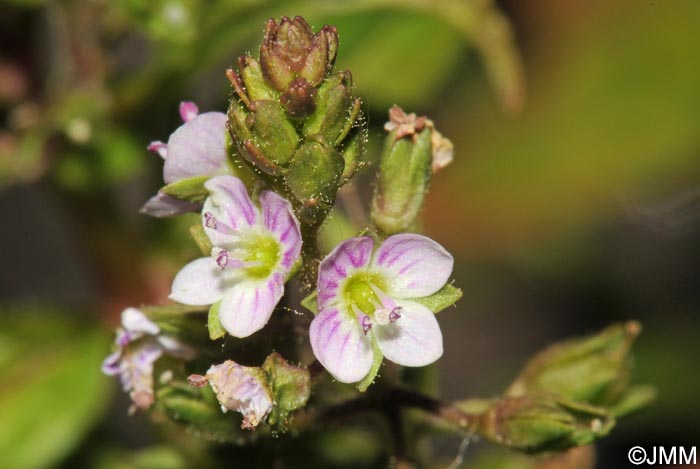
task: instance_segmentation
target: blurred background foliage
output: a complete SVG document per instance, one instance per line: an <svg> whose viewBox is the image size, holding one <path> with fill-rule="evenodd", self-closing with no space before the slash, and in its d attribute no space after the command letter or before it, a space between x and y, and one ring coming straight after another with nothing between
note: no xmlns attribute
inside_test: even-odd
<svg viewBox="0 0 700 469"><path fill-rule="evenodd" d="M224 110L230 90L223 71L241 54L254 49L267 17L302 15L316 28L328 22L340 30L339 67L350 68L370 119L370 138L379 143L388 106L395 104L430 116L456 146L455 163L434 179L425 214L425 230L457 256L456 280L466 294L457 307L439 315L445 336L445 355L439 366L442 393L448 400L500 393L528 356L554 340L592 331L612 322L633 318L642 321L645 330L636 347L636 378L657 385L661 396L653 407L624 421L593 451L584 448L558 461L535 461L497 452L487 444L468 444L463 467L495 468L582 467L619 465L631 445L695 445L698 435L700 375L696 372L700 267L700 64L697 2L592 1L588 2L455 0L266 1L142 0L3 0L0 7L0 204L6 216L0 235L0 387L0 454L9 467L184 467L201 442L154 427L142 416L127 417L125 397L98 370L120 310L130 304L165 302L173 273L197 249L185 236L187 220L159 221L138 215L138 208L159 185L160 161L144 150L148 141L165 138L178 123L177 106L181 100L195 100L202 110ZM371 463L383 452L361 431L351 428L324 436L312 451L340 467ZM456 457L461 442L437 437L433 445L444 466ZM344 231L341 221L328 222L330 235ZM371 186L366 182L357 186L366 201Z"/></svg>

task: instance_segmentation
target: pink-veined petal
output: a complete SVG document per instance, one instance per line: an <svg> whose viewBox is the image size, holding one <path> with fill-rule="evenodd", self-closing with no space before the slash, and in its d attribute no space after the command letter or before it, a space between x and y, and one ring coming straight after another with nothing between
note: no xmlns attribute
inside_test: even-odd
<svg viewBox="0 0 700 469"><path fill-rule="evenodd" d="M188 201L177 199L161 192L159 192L145 203L140 210L141 213L158 218L171 217L185 213L198 211L201 207L201 204L188 202Z"/></svg>
<svg viewBox="0 0 700 469"><path fill-rule="evenodd" d="M310 326L310 340L313 352L316 357L335 379L344 383L352 383L360 381L369 373L372 364L373 354L369 338L363 332L358 322L347 316L335 308L324 310L314 318Z"/></svg>
<svg viewBox="0 0 700 469"><path fill-rule="evenodd" d="M242 338L247 337L263 328L270 318L277 304L284 293L284 279L281 273L277 272L263 282L242 281L234 285L227 290L221 301L219 308L219 319L222 325L232 336Z"/></svg>
<svg viewBox="0 0 700 469"><path fill-rule="evenodd" d="M125 330L132 333L139 333L149 335L157 335L160 331L160 327L152 321L140 310L136 308L130 307L122 311L121 318L122 325Z"/></svg>
<svg viewBox="0 0 700 469"><path fill-rule="evenodd" d="M368 266L370 261L374 242L370 237L357 237L345 240L337 246L324 258L319 267L317 287L318 291L317 302L318 310L321 311L336 303L339 295L338 288L341 282L353 272Z"/></svg>
<svg viewBox="0 0 700 469"><path fill-rule="evenodd" d="M399 234L387 238L377 250L372 261L372 269L385 270L388 280L386 293L395 298L418 298L428 296L440 290L447 282L452 272L454 260L452 256L439 244L427 237L416 234Z"/></svg>
<svg viewBox="0 0 700 469"><path fill-rule="evenodd" d="M226 145L226 115L218 112L210 112L199 115L182 125L172 133L167 143L167 157L164 164L163 175L164 180L167 184L183 179L198 176L214 175L228 172Z"/></svg>
<svg viewBox="0 0 700 469"><path fill-rule="evenodd" d="M442 356L443 350L443 344L441 330L433 312L423 305L407 300L396 300L396 305L402 307L400 318L394 322L384 325L374 325L373 330L378 346L385 358L400 365L413 367L429 365Z"/></svg>
<svg viewBox="0 0 700 469"><path fill-rule="evenodd" d="M265 228L276 235L283 247L281 264L285 271L289 271L301 252L302 240L298 221L293 213L291 203L272 191L266 190L261 193L259 197L262 211L263 224Z"/></svg>
<svg viewBox="0 0 700 469"><path fill-rule="evenodd" d="M172 292L168 298L180 303L190 305L209 305L214 303L222 297L224 291L223 278L221 269L211 257L206 257L192 261L180 270L173 281L172 288Z"/></svg>
<svg viewBox="0 0 700 469"><path fill-rule="evenodd" d="M253 203L248 194L247 189L241 180L236 177L227 175L223 175L212 178L205 183L205 187L210 191L210 195L205 202L205 207L202 211L206 228L206 213L210 212L218 221L235 230L245 227L253 226L257 223L259 216L258 210Z"/></svg>

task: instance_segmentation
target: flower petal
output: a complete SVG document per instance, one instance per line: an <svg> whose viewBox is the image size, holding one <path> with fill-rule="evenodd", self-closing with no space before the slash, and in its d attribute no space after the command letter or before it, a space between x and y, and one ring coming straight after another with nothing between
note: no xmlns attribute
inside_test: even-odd
<svg viewBox="0 0 700 469"><path fill-rule="evenodd" d="M185 213L198 211L202 204L188 202L188 201L177 199L159 191L155 196L151 197L140 209L140 213L158 218L171 217Z"/></svg>
<svg viewBox="0 0 700 469"><path fill-rule="evenodd" d="M266 190L261 193L259 197L262 211L263 225L270 231L275 234L280 241L283 247L283 251L281 263L286 272L290 269L299 256L301 249L302 241L299 223L292 210L292 206L288 201L272 191Z"/></svg>
<svg viewBox="0 0 700 469"><path fill-rule="evenodd" d="M186 265L176 276L172 285L172 292L169 298L180 303L190 305L209 305L214 303L222 297L224 287L222 282L223 278L221 269L211 257L205 257L193 261Z"/></svg>
<svg viewBox="0 0 700 469"><path fill-rule="evenodd" d="M194 102L185 101L180 103L179 110L180 115L183 122L187 122L195 118L199 114L199 110Z"/></svg>
<svg viewBox="0 0 700 469"><path fill-rule="evenodd" d="M263 328L268 321L275 307L284 293L284 278L280 272L276 272L264 282L242 281L232 286L223 297L219 309L219 318L222 326L234 337L244 338Z"/></svg>
<svg viewBox="0 0 700 469"><path fill-rule="evenodd" d="M140 333L150 335L155 335L160 332L160 328L146 316L143 312L136 308L130 307L124 310L121 314L121 319L122 325L126 331L133 333Z"/></svg>
<svg viewBox="0 0 700 469"><path fill-rule="evenodd" d="M372 269L378 269L386 271L389 280L386 293L395 298L418 298L431 295L436 292L446 284L452 272L454 260L452 256L439 244L427 237L416 234L400 234L389 237L375 253L372 263Z"/></svg>
<svg viewBox="0 0 700 469"><path fill-rule="evenodd" d="M120 362L122 354L122 350L121 349L112 353L105 358L102 364L102 372L106 375L110 376L114 376L120 373Z"/></svg>
<svg viewBox="0 0 700 469"><path fill-rule="evenodd" d="M323 311L314 318L310 327L310 340L313 352L316 357L335 379L344 383L358 382L368 374L372 364L373 354L369 338L365 336L358 322L346 316L337 309L333 308Z"/></svg>
<svg viewBox="0 0 700 469"><path fill-rule="evenodd" d="M197 176L215 175L228 172L226 146L226 115L218 112L209 112L197 116L182 125L171 134L167 144L167 157L164 164L163 175L164 181L168 184L186 178Z"/></svg>
<svg viewBox="0 0 700 469"><path fill-rule="evenodd" d="M432 363L442 356L443 347L441 330L433 312L424 306L408 300L396 300L396 304L402 308L401 317L394 322L384 325L374 325L373 330L379 348L388 360L403 366L424 366Z"/></svg>
<svg viewBox="0 0 700 469"><path fill-rule="evenodd" d="M333 249L322 261L319 268L317 305L320 312L338 301L338 288L342 280L348 277L352 272L365 267L369 264L374 243L370 237L358 237L345 240Z"/></svg>
<svg viewBox="0 0 700 469"><path fill-rule="evenodd" d="M205 187L210 191L210 195L205 202L205 206L202 212L204 217L207 211L211 212L217 220L235 230L256 224L259 216L258 210L252 202L248 194L247 189L241 180L233 176L225 175L212 178L205 183Z"/></svg>

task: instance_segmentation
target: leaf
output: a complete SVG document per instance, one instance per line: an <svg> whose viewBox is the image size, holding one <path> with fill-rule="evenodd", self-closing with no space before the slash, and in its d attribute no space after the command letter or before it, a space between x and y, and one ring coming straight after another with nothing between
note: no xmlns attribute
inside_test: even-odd
<svg viewBox="0 0 700 469"><path fill-rule="evenodd" d="M315 316L318 314L317 304L316 299L317 301L317 290L315 290L302 300L300 304L305 308L312 312Z"/></svg>
<svg viewBox="0 0 700 469"><path fill-rule="evenodd" d="M383 355L377 344L377 340L372 337L371 343L372 343L373 356L373 360L371 368L367 376L360 381L356 386L360 392L365 392L371 384L373 384L377 376L383 362Z"/></svg>
<svg viewBox="0 0 700 469"><path fill-rule="evenodd" d="M427 307L435 313L437 313L448 307L454 305L463 295L462 290L450 284L446 284L442 289L430 296L410 300L421 304Z"/></svg>
<svg viewBox="0 0 700 469"><path fill-rule="evenodd" d="M220 301L212 305L209 310L207 327L209 331L209 335L212 340L216 340L225 336L226 332L223 328L219 319L219 313Z"/></svg>
<svg viewBox="0 0 700 469"><path fill-rule="evenodd" d="M201 223L197 223L190 226L189 231L192 238L197 245L201 252L205 256L210 256L213 246L208 236L207 236Z"/></svg>
<svg viewBox="0 0 700 469"><path fill-rule="evenodd" d="M202 202L208 195L208 191L204 186L205 182L211 177L207 176L196 176L171 183L161 188L161 192L181 200L186 200L192 202Z"/></svg>
<svg viewBox="0 0 700 469"><path fill-rule="evenodd" d="M21 317L3 317L0 327L0 354L3 358L0 369L4 381L0 385L0 413L2 420L0 427L0 451L3 467L53 467L80 443L103 413L110 395L109 380L99 372L101 362L108 352L109 338L105 333L85 322L79 324L71 323L65 313L59 317L48 311L21 311Z"/></svg>

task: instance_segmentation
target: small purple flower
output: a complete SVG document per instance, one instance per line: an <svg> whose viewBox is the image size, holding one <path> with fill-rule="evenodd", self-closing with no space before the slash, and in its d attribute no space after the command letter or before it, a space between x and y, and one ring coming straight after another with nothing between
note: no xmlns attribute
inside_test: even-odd
<svg viewBox="0 0 700 469"><path fill-rule="evenodd" d="M244 417L240 428L252 430L266 419L273 407L273 397L264 372L259 368L242 366L231 360L227 360L223 364L211 366L205 376L191 375L187 380L194 386L200 387L209 383L216 394L223 412L231 410L241 413Z"/></svg>
<svg viewBox="0 0 700 469"><path fill-rule="evenodd" d="M200 114L196 105L191 102L182 102L180 106L180 115L184 123L171 134L167 143L156 141L149 143L148 150L156 153L164 159L163 178L166 184L193 177L223 174L231 172L227 162L226 141L226 114L218 112L211 112ZM159 192L144 205L141 212L158 217L167 217L195 210L200 206L186 201L180 200Z"/></svg>
<svg viewBox="0 0 700 469"><path fill-rule="evenodd" d="M188 305L210 305L220 301L219 318L222 325L231 335L241 338L246 337L261 329L268 321L275 307L283 295L285 280L300 255L302 240L299 225L289 202L270 190L262 191L259 196L260 208L253 204L243 183L236 177L225 175L215 177L206 182L205 186L210 192L202 210L202 220L205 231L213 245L211 256L198 259L185 266L174 279L170 299Z"/></svg>
<svg viewBox="0 0 700 469"><path fill-rule="evenodd" d="M194 355L194 351L188 346L171 337L161 335L160 328L146 317L144 313L135 308L127 308L122 313L122 327L117 330L116 340L117 350L108 356L103 362L102 371L109 376L119 375L124 392L128 392L134 404L134 409L144 410L150 407L154 401L153 384L153 365L164 353L190 360Z"/></svg>
<svg viewBox="0 0 700 469"><path fill-rule="evenodd" d="M360 381L369 373L373 360L372 342L388 360L404 366L424 366L437 360L443 354L442 335L434 313L425 306L413 300L434 294L446 284L452 272L453 258L441 245L426 237L415 234L400 234L389 237L374 253L374 241L368 237L351 238L341 243L322 261L319 269L317 305L319 313L312 322L310 328L311 345L315 356L338 381L348 383Z"/></svg>

